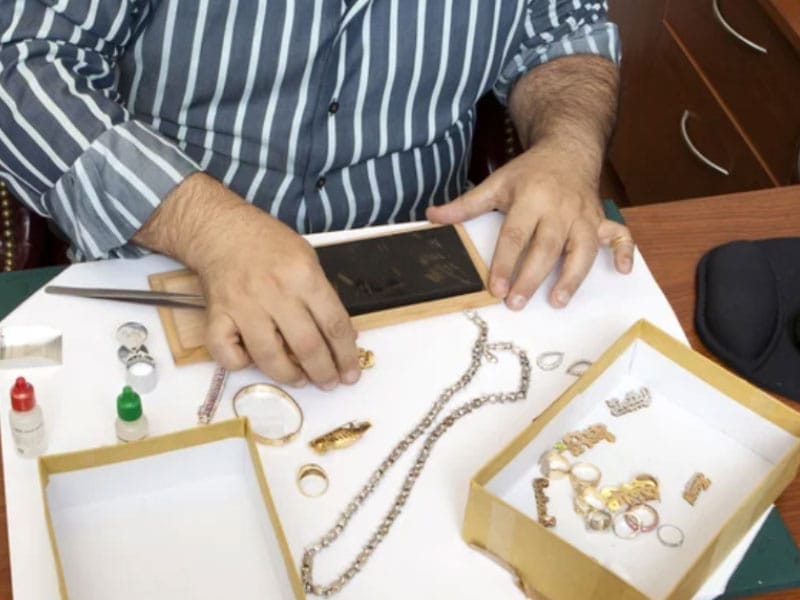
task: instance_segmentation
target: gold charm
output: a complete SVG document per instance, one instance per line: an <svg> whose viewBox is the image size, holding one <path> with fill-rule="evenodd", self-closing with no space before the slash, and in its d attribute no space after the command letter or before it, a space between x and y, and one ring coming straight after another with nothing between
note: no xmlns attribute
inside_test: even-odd
<svg viewBox="0 0 800 600"><path fill-rule="evenodd" d="M374 352L358 347L358 356L359 368L362 370L368 369L373 367L375 363Z"/></svg>
<svg viewBox="0 0 800 600"><path fill-rule="evenodd" d="M360 439L367 430L371 427L371 423L367 421L351 421L314 439L309 442L309 446L316 452L320 454L324 454L328 451L334 449L342 449L350 446Z"/></svg>
<svg viewBox="0 0 800 600"><path fill-rule="evenodd" d="M687 483L683 493L683 497L690 505L694 506L701 491L708 489L711 484L711 480L707 478L704 474L698 472L693 475Z"/></svg>
<svg viewBox="0 0 800 600"><path fill-rule="evenodd" d="M640 504L644 504L650 501L660 501L660 495L658 483L656 479L649 475L638 475L634 480L617 487L605 487L600 490L600 494L610 511L615 512L626 506L630 507Z"/></svg>
<svg viewBox="0 0 800 600"><path fill-rule="evenodd" d="M545 478L535 478L533 481L533 486L535 494L538 518L539 523L548 528L553 528L556 524L556 517L547 514L547 504L550 498L544 493L544 489L549 486L549 480Z"/></svg>
<svg viewBox="0 0 800 600"><path fill-rule="evenodd" d="M604 424L596 424L582 431L567 433L560 442L555 445L556 449L561 449L561 447L568 450L574 456L579 456L587 449L592 447L601 441L606 440L612 443L617 439L607 428Z"/></svg>

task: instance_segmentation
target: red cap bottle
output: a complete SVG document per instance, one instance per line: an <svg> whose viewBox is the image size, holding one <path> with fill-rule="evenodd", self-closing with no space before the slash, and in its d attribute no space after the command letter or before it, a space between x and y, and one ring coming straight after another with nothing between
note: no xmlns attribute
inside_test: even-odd
<svg viewBox="0 0 800 600"><path fill-rule="evenodd" d="M22 377L18 377L15 382L10 391L11 399L11 405L13 410L19 412L26 412L32 410L36 405L35 392L33 386Z"/></svg>

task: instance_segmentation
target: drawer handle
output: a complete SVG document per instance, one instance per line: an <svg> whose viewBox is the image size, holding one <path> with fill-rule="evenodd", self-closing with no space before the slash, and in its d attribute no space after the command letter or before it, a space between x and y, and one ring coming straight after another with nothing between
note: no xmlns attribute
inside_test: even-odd
<svg viewBox="0 0 800 600"><path fill-rule="evenodd" d="M713 0L712 5L714 14L719 23L735 38L745 45L758 52L764 54L768 54L767 49L757 44L740 33L729 24L722 13L719 4L719 0Z"/></svg>
<svg viewBox="0 0 800 600"><path fill-rule="evenodd" d="M796 166L797 170L796 175L798 184L799 182L800 184L800 147L798 147L797 162Z"/></svg>
<svg viewBox="0 0 800 600"><path fill-rule="evenodd" d="M689 149L696 158L709 167L714 170L725 176L729 176L730 174L728 170L714 162L701 153L700 151L691 140L689 136L687 127L688 121L691 115L689 111L685 110L682 116L680 126L683 139Z"/></svg>

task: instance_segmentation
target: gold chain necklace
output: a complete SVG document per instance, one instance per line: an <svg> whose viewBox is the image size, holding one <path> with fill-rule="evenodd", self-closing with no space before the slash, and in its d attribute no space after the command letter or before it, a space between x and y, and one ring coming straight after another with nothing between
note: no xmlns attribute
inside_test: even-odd
<svg viewBox="0 0 800 600"><path fill-rule="evenodd" d="M488 325L476 312L469 311L465 314L479 329L479 335L473 346L471 363L459 380L444 390L428 412L409 434L405 436L375 470L366 483L346 507L330 530L312 546L305 550L302 557L301 574L306 593L328 597L338 592L361 571L377 547L385 538L407 502L411 492L427 461L434 445L458 420L487 404L500 404L520 401L526 398L530 380L530 365L526 352L511 343L488 343ZM427 435L414 463L407 473L402 487L382 521L347 569L328 585L315 584L313 580L313 563L317 554L334 543L343 532L352 518L374 491L387 472L409 448L412 444L429 430L437 417L455 394L470 384L485 358L490 362L497 362L494 351L507 351L517 356L521 369L519 386L516 391L480 395L451 411Z"/></svg>

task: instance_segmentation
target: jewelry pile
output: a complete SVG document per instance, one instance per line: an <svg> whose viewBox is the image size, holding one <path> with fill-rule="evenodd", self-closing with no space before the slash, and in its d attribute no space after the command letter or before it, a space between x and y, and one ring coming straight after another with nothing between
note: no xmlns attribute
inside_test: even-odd
<svg viewBox="0 0 800 600"><path fill-rule="evenodd" d="M662 491L657 478L649 474L638 474L629 481L614 485L601 486L602 474L600 468L590 462L572 462L567 452L573 457L581 456L600 442L614 443L617 438L605 424L598 423L581 430L568 432L539 458L539 468L543 476L533 480L538 520L544 527L556 527L556 517L547 513L548 497L543 493L552 481L568 479L572 488L574 512L582 518L587 530L596 532L609 531L619 538L629 540L653 531L662 545L673 548L679 547L684 543L685 535L681 528L672 524L662 524L660 514L653 504L661 501ZM652 401L652 394L646 386L626 393L622 402L614 398L606 401L612 416L617 417L649 407ZM695 473L686 484L682 496L693 507L702 491L710 488L711 480L702 473Z"/></svg>

